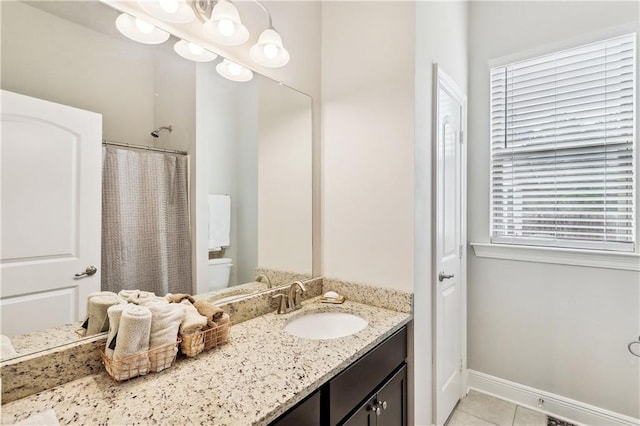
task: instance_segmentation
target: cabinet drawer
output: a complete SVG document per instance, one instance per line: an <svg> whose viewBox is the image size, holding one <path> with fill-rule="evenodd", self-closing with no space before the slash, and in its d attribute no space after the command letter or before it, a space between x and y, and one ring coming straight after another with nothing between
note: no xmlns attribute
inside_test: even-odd
<svg viewBox="0 0 640 426"><path fill-rule="evenodd" d="M350 366L329 382L330 418L330 424L335 425L368 396L407 358L407 328L403 328L390 337Z"/></svg>

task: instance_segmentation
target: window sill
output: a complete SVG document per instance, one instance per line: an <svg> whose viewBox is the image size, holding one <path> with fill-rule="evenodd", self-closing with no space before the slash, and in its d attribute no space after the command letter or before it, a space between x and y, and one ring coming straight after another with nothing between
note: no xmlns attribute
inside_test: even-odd
<svg viewBox="0 0 640 426"><path fill-rule="evenodd" d="M545 263L593 267L634 271L640 271L640 253L632 253L574 249L526 246L503 244L479 243L469 243L473 248L476 257Z"/></svg>

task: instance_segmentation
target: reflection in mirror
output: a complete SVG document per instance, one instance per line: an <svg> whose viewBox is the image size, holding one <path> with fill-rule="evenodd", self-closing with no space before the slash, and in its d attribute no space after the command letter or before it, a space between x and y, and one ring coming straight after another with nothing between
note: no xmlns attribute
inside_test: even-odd
<svg viewBox="0 0 640 426"><path fill-rule="evenodd" d="M256 73L251 81L243 83L227 81L214 71L218 61L197 64L177 56L172 48L177 38L158 46L140 45L123 37L115 28L116 11L99 2L1 2L2 150L2 231L2 244L0 308L2 312L2 360L69 343L78 339L77 330L86 316L87 296L91 291L143 288L150 281L155 293L187 291L221 304L311 275L311 98ZM184 152L188 155L111 147L123 160L115 165L132 178L123 188L131 202L156 198L157 186L142 186L130 167L132 152L145 159L185 159L185 204L175 217L183 220L182 244L188 244L181 255L172 247L140 245L151 237L142 237L132 245L126 236L140 236L152 216L143 208L136 213L123 203L106 223L103 219L105 209L113 208L112 200L100 197L104 156L100 140ZM28 96L35 104L16 102L33 121L55 124L24 137L21 121L10 118L5 107L10 97L6 91ZM80 114L81 129L49 118L52 107L71 106L58 111L63 116L71 112ZM154 227L150 235L165 242L176 228L175 220L169 220L165 227ZM163 192L175 191L176 171L170 168ZM54 265L61 278L32 266ZM171 263L178 271L171 280L161 270ZM81 241L85 232L97 249L92 251ZM10 143L9 129L17 129L19 142ZM121 226L137 215L139 219L128 228ZM93 195L82 194L81 188L92 186ZM96 266L96 274L86 274L87 266ZM150 211L163 211L164 201ZM83 220L86 209L93 219ZM36 203L31 194L44 197ZM20 251L11 245L20 240ZM107 284L117 271L118 278ZM152 259L146 270L141 266Z"/></svg>

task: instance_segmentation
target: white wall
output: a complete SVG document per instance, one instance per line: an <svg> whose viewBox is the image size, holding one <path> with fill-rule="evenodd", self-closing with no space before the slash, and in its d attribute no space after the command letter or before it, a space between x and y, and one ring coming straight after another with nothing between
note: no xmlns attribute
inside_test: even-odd
<svg viewBox="0 0 640 426"><path fill-rule="evenodd" d="M640 303L639 276L638 272L478 258L470 250L468 320L469 368L634 417L640 417L640 360L627 353L626 344L639 335ZM639 7L637 2L472 2L470 7L469 70L468 232L470 241L488 242L489 233L489 90L488 60L534 50L539 54L546 49L566 47L568 43L582 43L614 33L616 28L638 28Z"/></svg>
<svg viewBox="0 0 640 426"><path fill-rule="evenodd" d="M153 82L154 91L153 116L154 122L152 128L172 125L172 132L161 131L160 136L151 143L156 146L195 153L195 145L196 105L195 101L196 89L195 83L196 75L196 63L177 57L171 43L165 43L155 48ZM134 42L125 41L130 44Z"/></svg>
<svg viewBox="0 0 640 426"><path fill-rule="evenodd" d="M142 46L95 31L32 7L22 2L2 2L2 88L11 91L99 113L103 115L103 134L107 139L132 143L144 144L154 139L148 134L153 130L154 72L154 52Z"/></svg>
<svg viewBox="0 0 640 426"><path fill-rule="evenodd" d="M415 215L414 268L415 285L414 290L414 370L415 425L431 425L432 413L431 361L432 337L432 300L431 283L433 274L431 262L432 252L432 116L432 88L433 82L432 63L438 63L441 69L451 77L463 92L467 94L467 22L468 6L466 2L418 2L416 6L415 83L415 176L414 181Z"/></svg>
<svg viewBox="0 0 640 426"><path fill-rule="evenodd" d="M322 195L322 275L409 291L413 289L413 234L414 66L414 20L415 4L410 2L323 2L322 7Z"/></svg>

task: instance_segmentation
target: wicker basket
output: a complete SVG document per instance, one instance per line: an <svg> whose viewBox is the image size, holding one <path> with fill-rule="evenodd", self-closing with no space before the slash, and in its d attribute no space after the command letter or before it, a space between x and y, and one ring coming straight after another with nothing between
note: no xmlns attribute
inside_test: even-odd
<svg viewBox="0 0 640 426"><path fill-rule="evenodd" d="M159 372L174 365L179 345L181 341L179 338L175 343L166 344L147 351L131 355L117 360L109 358L105 353L105 344L99 345L99 352L104 366L110 377L116 382L124 381L139 376L148 374L150 372Z"/></svg>
<svg viewBox="0 0 640 426"><path fill-rule="evenodd" d="M188 335L179 335L182 341L180 345L181 351L183 354L189 357L194 357L202 352L224 344L228 342L231 323L229 315L225 313L219 321L217 326L201 331L196 332Z"/></svg>

